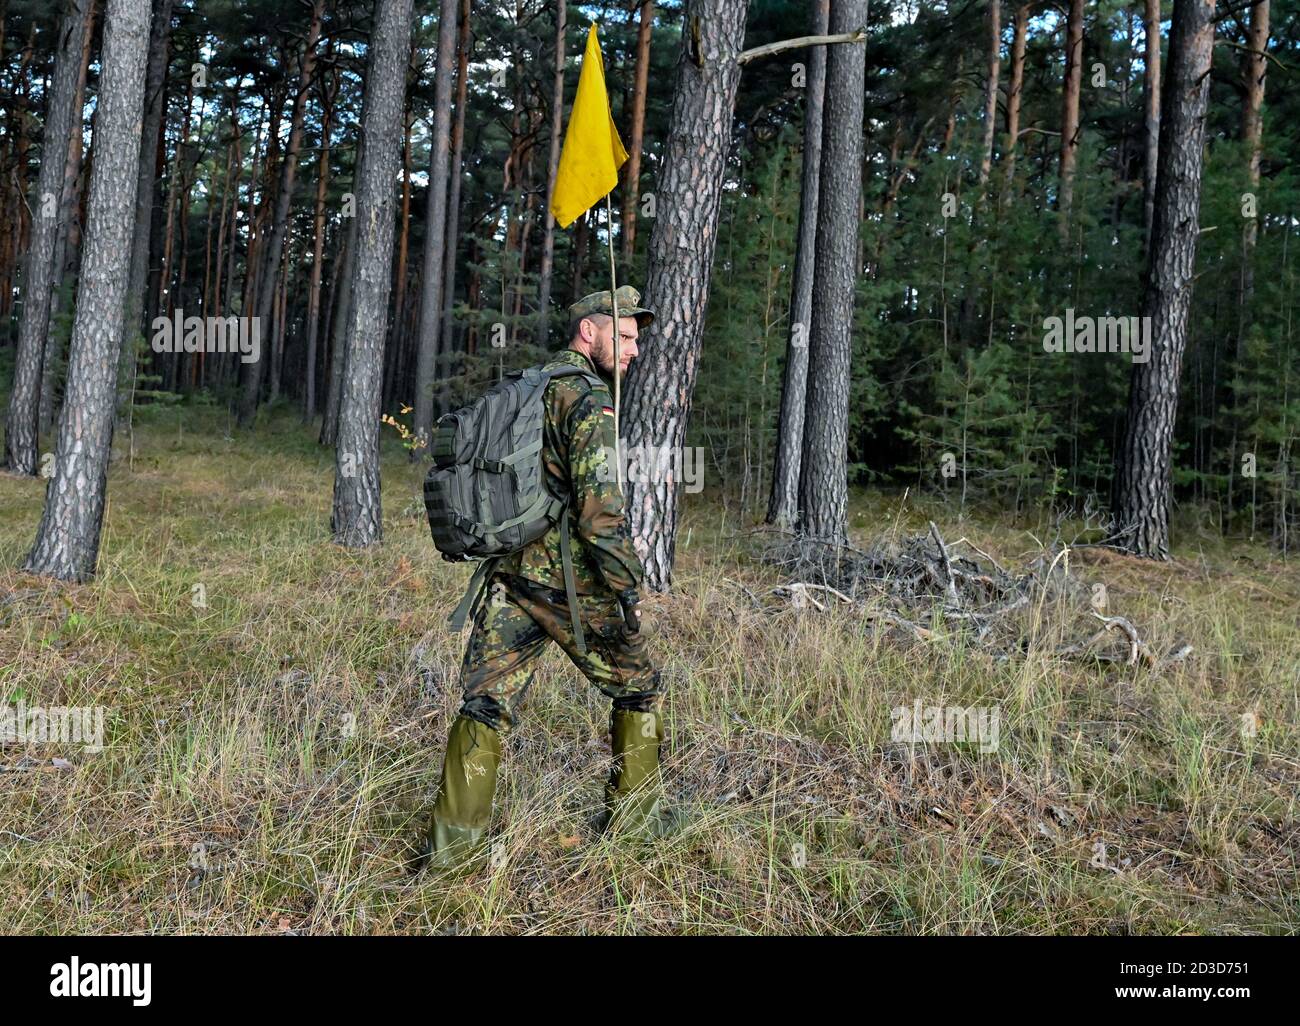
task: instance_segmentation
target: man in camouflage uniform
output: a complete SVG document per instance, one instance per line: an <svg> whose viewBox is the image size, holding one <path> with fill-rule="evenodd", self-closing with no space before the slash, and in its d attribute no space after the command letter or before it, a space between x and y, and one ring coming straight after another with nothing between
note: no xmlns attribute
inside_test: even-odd
<svg viewBox="0 0 1300 1026"><path fill-rule="evenodd" d="M608 291L586 296L570 308L570 342L546 366L575 365L598 377L599 384L580 374L554 379L547 387L542 455L548 487L555 496L568 496L574 573L584 645L575 637L566 596L559 527L498 563L474 620L461 671L464 703L449 732L440 793L435 804L425 855L434 865L448 866L480 853L490 817L503 735L513 727L516 710L534 676L536 660L552 641L557 642L582 673L612 701L611 739L615 765L605 791L603 826L656 837L671 825L673 819L660 806L659 749L663 739L660 674L652 667L640 629L638 602L643 569L630 539L615 458L616 429L612 393L615 366L611 296ZM637 332L653 321L654 313L639 306L640 293L628 285L618 289L621 376L638 353Z"/></svg>

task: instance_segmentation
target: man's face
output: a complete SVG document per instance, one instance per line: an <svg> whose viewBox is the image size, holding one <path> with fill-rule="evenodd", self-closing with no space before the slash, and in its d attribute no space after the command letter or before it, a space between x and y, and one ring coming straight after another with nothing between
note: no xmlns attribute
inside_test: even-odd
<svg viewBox="0 0 1300 1026"><path fill-rule="evenodd" d="M581 324L581 333L584 340L588 342L592 360L598 368L612 378L614 374L614 351L613 318L608 316L585 319ZM620 356L619 379L625 376L628 367L638 354L638 325L635 317L620 318Z"/></svg>

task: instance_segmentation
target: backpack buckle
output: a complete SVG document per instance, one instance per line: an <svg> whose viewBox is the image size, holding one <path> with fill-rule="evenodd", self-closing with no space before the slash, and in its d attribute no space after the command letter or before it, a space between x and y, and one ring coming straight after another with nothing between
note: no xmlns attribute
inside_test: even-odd
<svg viewBox="0 0 1300 1026"><path fill-rule="evenodd" d="M500 474L513 469L503 461L486 459L479 457L475 457L473 461L473 465L476 469L480 469Z"/></svg>
<svg viewBox="0 0 1300 1026"><path fill-rule="evenodd" d="M478 523L473 520L458 513L451 512L448 518L454 527L472 536L477 539L482 539L483 534Z"/></svg>

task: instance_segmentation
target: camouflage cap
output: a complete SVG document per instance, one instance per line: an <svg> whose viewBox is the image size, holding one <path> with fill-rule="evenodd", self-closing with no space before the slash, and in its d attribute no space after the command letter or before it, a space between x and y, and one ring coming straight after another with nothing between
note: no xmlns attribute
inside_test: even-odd
<svg viewBox="0 0 1300 1026"><path fill-rule="evenodd" d="M639 306L641 295L637 289L629 285L624 285L617 288L618 313L620 317L632 316L636 318L639 328L644 328L653 322L655 315L651 310ZM586 295L569 307L568 313L571 322L596 313L613 316L613 308L610 291L606 290Z"/></svg>

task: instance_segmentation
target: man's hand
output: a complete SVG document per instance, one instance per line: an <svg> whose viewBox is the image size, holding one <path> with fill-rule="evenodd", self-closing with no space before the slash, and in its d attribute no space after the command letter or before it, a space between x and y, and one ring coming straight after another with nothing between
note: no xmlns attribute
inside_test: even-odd
<svg viewBox="0 0 1300 1026"><path fill-rule="evenodd" d="M617 596L627 630L634 634L639 632L641 624L639 606L639 595L635 589L626 589Z"/></svg>

